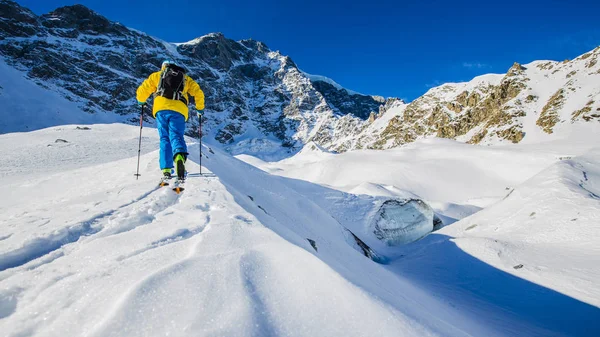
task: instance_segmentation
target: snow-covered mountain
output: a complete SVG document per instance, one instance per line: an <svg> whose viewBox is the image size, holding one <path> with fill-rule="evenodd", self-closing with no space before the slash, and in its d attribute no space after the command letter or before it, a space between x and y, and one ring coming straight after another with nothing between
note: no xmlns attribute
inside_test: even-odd
<svg viewBox="0 0 600 337"><path fill-rule="evenodd" d="M144 78L158 69L163 59L173 59L184 65L192 77L198 80L206 95L206 112L205 135L221 143L232 153L249 153L265 157L281 157L281 152L295 151L312 139L324 139L335 126L340 116L349 115L365 118L373 111L377 111L384 99L350 92L319 77L310 78L300 70L290 58L270 49L263 43L252 40L233 41L220 34L210 34L185 43L167 43L107 19L81 5L63 7L40 17L13 1L0 0L0 52L7 64L21 71L31 80L64 96L92 115L112 115L115 121L135 121L139 114L135 106L135 90ZM0 132L20 131L32 128L33 122L25 116L17 117L9 123L3 123ZM49 106L36 112L46 120L56 119L59 113ZM198 134L192 126L188 134ZM2 86L11 86L6 81Z"/></svg>
<svg viewBox="0 0 600 337"><path fill-rule="evenodd" d="M331 148L338 151L366 148L377 149L392 148L431 136L454 139L465 142L477 144L515 143L532 143L568 137L574 130L573 125L589 123L596 126L600 120L600 47L573 59L561 62L549 61L537 61L523 65L516 63L504 74L490 74L477 77L467 83L449 83L431 89L424 95L409 104L389 99L378 114L373 114L367 122L347 120L348 128L347 136L337 138Z"/></svg>
<svg viewBox="0 0 600 337"><path fill-rule="evenodd" d="M504 75L484 75L466 83L447 84L434 88L408 105L399 99L365 95L343 88L332 79L303 72L290 58L270 49L263 43L252 40L233 41L218 33L206 35L185 43L168 43L109 20L81 5L63 7L45 15L38 16L11 0L0 0L0 55L5 63L23 73L26 79L67 98L90 115L85 117L68 115L51 106L38 105L36 114L46 121L44 126L27 114L14 116L0 122L0 132L21 131L54 125L51 121L77 122L83 119L100 122L107 120L136 123L139 113L135 107L134 92L141 81L167 58L177 60L188 68L191 76L197 79L206 93L207 103L204 135L232 154L248 154L267 159L280 159L290 156L312 141L327 149L339 152L362 148L387 149L430 136L449 138L471 143L532 142L563 137L571 132L571 125L598 122L600 83L600 47L569 62L538 61L525 65L516 64ZM197 135L197 121L192 119L188 134ZM11 84L4 79L0 85L10 91Z"/></svg>

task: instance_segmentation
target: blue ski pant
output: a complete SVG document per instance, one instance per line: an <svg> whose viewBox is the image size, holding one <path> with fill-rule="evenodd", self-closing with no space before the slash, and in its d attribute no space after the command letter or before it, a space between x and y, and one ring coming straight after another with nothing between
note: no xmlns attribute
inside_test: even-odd
<svg viewBox="0 0 600 337"><path fill-rule="evenodd" d="M174 167L173 163L174 155L181 153L187 157L187 147L184 139L185 125L185 117L179 112L168 110L160 110L156 114L157 127L160 139L160 157L159 161L161 170Z"/></svg>

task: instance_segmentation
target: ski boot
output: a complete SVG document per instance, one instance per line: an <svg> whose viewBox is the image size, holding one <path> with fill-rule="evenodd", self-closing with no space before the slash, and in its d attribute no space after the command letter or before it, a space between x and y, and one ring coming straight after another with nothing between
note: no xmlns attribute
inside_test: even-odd
<svg viewBox="0 0 600 337"><path fill-rule="evenodd" d="M169 185L169 181L172 177L171 173L172 169L170 169L172 168L162 169L163 175L159 184L160 187L168 186Z"/></svg>
<svg viewBox="0 0 600 337"><path fill-rule="evenodd" d="M185 168L185 163L186 159L184 154L179 153L175 155L174 160L176 169L177 179L180 180L185 180L186 173Z"/></svg>
<svg viewBox="0 0 600 337"><path fill-rule="evenodd" d="M184 154L179 153L175 155L174 159L177 176L177 180L174 185L173 191L174 191L178 194L182 192L184 189L183 185L185 181L186 172L185 169L185 163L186 159Z"/></svg>

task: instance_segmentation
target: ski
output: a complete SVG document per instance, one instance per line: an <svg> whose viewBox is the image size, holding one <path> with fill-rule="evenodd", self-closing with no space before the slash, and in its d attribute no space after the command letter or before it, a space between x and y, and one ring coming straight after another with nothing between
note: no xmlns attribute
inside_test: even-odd
<svg viewBox="0 0 600 337"><path fill-rule="evenodd" d="M172 190L176 193L178 194L182 193L185 189L184 187L185 179L177 179L173 185L173 186Z"/></svg>

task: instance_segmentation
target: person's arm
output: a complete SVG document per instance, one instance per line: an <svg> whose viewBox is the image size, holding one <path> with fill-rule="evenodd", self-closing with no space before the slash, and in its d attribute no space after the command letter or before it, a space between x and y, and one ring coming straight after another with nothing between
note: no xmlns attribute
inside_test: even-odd
<svg viewBox="0 0 600 337"><path fill-rule="evenodd" d="M196 108L199 112L205 108L204 95L204 94L199 85L192 79L188 76L188 94L194 96L195 104L196 104Z"/></svg>
<svg viewBox="0 0 600 337"><path fill-rule="evenodd" d="M157 90L159 78L160 76L160 72L155 72L150 75L138 88L136 94L137 101L140 103L145 103L146 100Z"/></svg>

